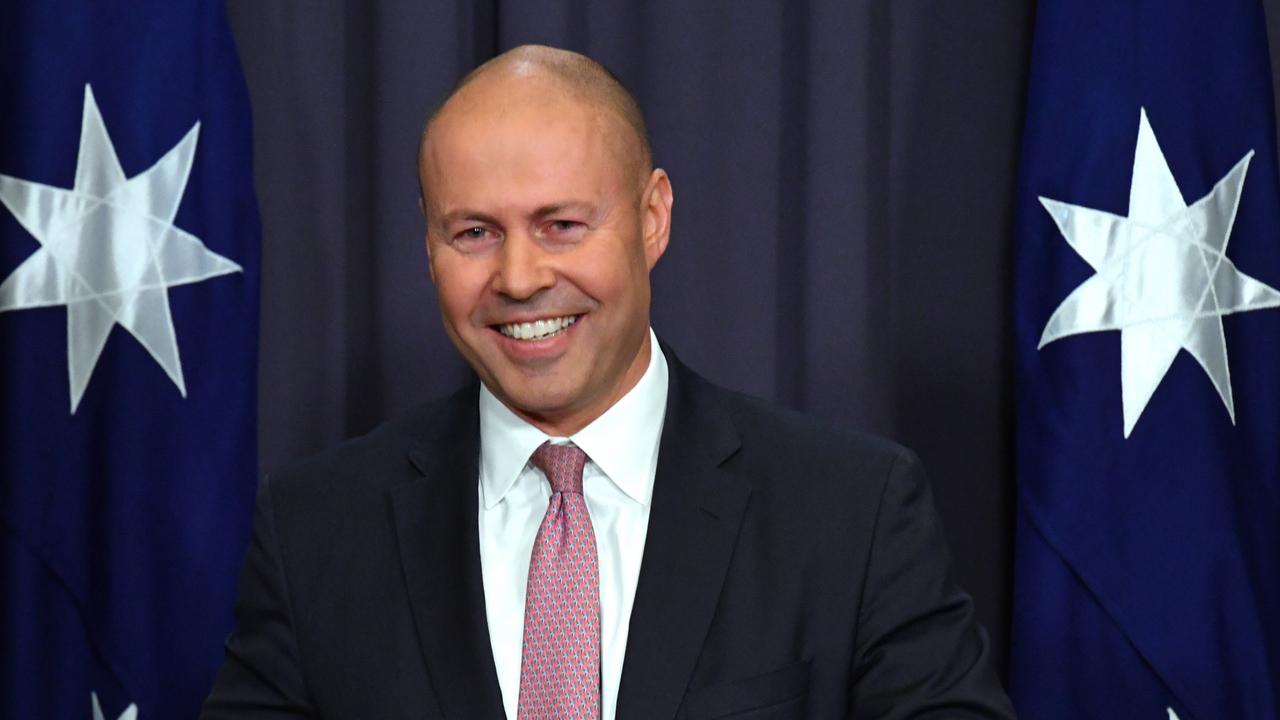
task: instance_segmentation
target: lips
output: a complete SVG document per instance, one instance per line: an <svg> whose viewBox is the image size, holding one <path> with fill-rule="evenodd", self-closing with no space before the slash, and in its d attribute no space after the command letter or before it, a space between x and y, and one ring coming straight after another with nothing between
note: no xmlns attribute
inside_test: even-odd
<svg viewBox="0 0 1280 720"><path fill-rule="evenodd" d="M517 340L526 341L544 340L563 333L576 322L579 316L575 315L559 316L523 322L503 324L492 326L500 333L506 337Z"/></svg>

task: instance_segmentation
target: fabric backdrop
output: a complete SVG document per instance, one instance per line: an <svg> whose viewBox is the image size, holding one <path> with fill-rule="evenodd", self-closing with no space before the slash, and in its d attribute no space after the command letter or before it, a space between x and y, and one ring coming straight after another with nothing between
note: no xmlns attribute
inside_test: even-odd
<svg viewBox="0 0 1280 720"><path fill-rule="evenodd" d="M253 101L263 241L260 395L262 466L267 469L357 433L458 386L467 371L440 327L423 247L414 162L420 124L461 74L500 51L531 41L579 50L605 63L633 90L647 115L658 164L670 171L676 199L672 241L654 276L653 326L686 363L719 383L889 436L916 449L929 468L962 581L973 594L1003 662L1006 632L1012 519L1011 394L1009 353L1011 213L1032 17L1028 2L941 3L918 0L812 0L785 2L375 0L361 3L231 0L229 7Z"/></svg>

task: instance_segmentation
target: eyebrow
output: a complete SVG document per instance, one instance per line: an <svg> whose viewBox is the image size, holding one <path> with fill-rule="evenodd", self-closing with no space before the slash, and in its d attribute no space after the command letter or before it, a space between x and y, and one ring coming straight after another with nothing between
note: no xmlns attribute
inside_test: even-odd
<svg viewBox="0 0 1280 720"><path fill-rule="evenodd" d="M498 221L494 217L482 212L464 209L440 217L438 225L442 228L448 228L449 226L459 222L475 222L493 225L499 225Z"/></svg>
<svg viewBox="0 0 1280 720"><path fill-rule="evenodd" d="M476 210L462 209L440 217L440 227L445 228L459 222L474 222L495 225L502 225L494 216ZM590 212L594 207L590 202L574 200L549 204L537 208L531 215L536 219L541 219L568 211L579 211Z"/></svg>
<svg viewBox="0 0 1280 720"><path fill-rule="evenodd" d="M589 203L585 201L567 201L539 207L534 213L534 217L539 219L558 214L567 211L575 210L580 211L587 211L591 210L593 206Z"/></svg>

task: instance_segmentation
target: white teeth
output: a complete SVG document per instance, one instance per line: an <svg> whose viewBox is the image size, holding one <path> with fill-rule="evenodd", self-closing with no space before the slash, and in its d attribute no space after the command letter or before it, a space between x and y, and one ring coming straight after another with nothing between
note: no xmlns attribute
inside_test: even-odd
<svg viewBox="0 0 1280 720"><path fill-rule="evenodd" d="M542 319L530 322L505 324L499 327L499 331L505 336L522 340L539 340L556 335L576 322L577 316L565 316L563 317Z"/></svg>

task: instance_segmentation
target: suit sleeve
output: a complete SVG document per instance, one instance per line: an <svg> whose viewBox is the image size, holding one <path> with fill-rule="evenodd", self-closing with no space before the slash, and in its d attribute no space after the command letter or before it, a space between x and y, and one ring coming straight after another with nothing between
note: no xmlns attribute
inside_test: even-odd
<svg viewBox="0 0 1280 720"><path fill-rule="evenodd" d="M253 534L241 575L236 610L236 628L226 641L224 662L201 712L202 720L242 719L246 718L279 720L314 717L302 673L293 622L293 610L284 569L283 554L277 537L270 478L265 478L258 492Z"/></svg>
<svg viewBox="0 0 1280 720"><path fill-rule="evenodd" d="M988 637L975 620L972 599L956 585L951 574L949 552L921 464L912 453L902 450L893 462L881 494L869 557L854 648L856 660L853 679L854 717L885 720L937 718L1013 719L1015 713L992 668Z"/></svg>

